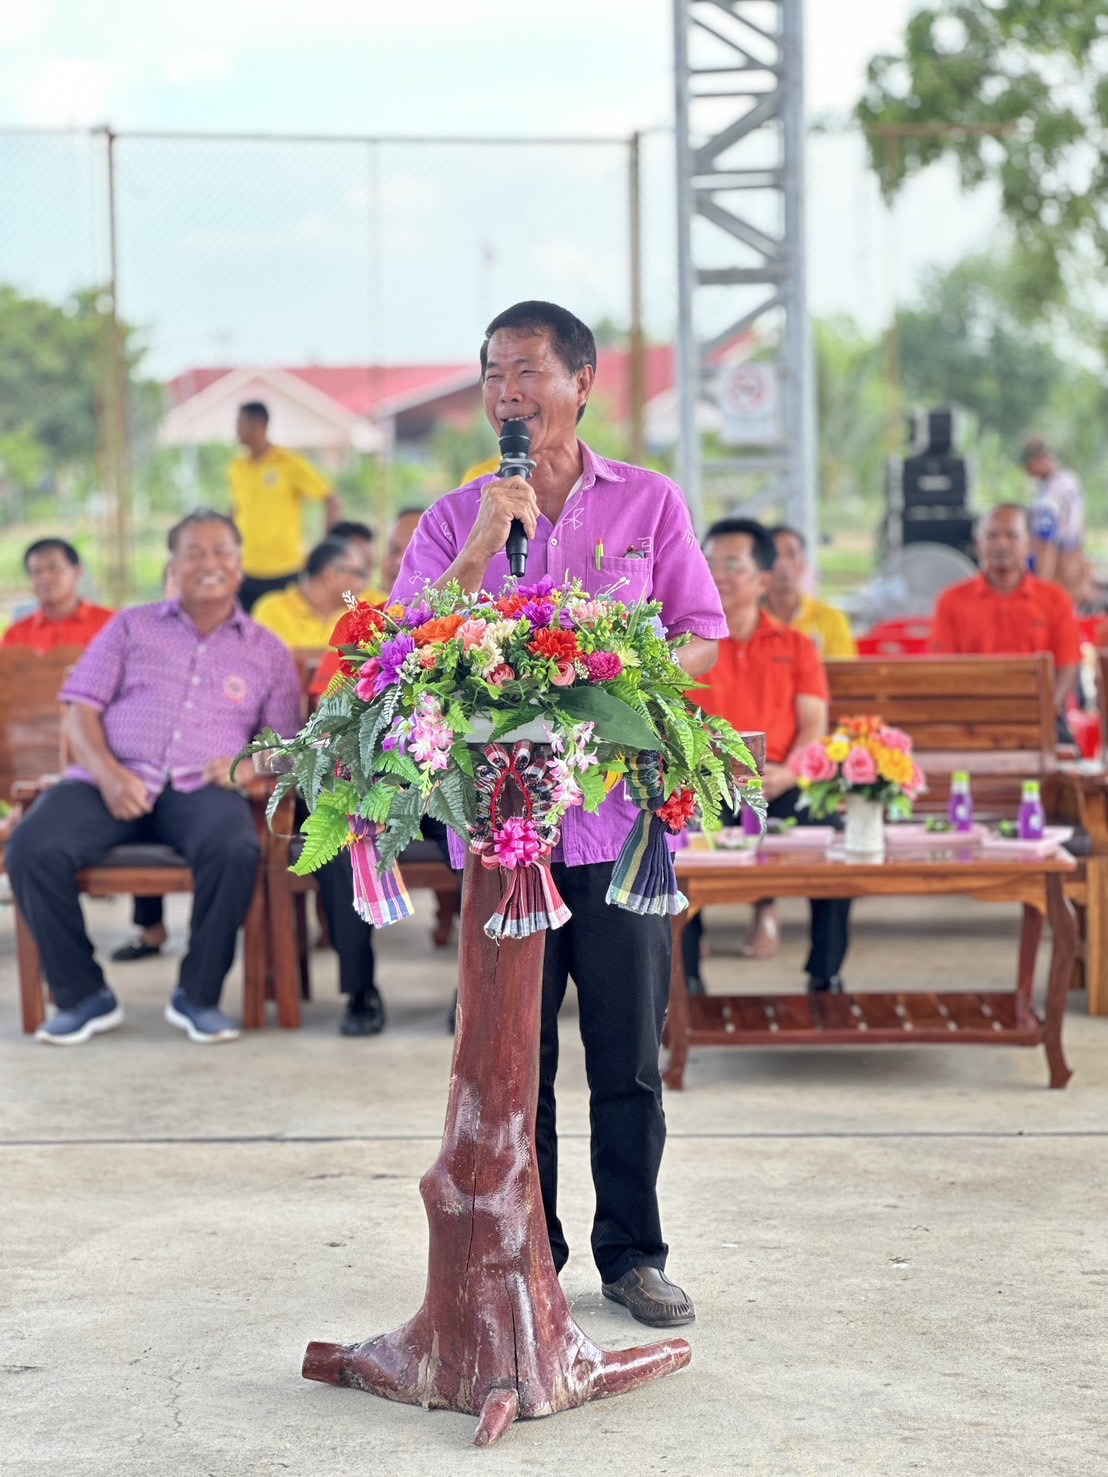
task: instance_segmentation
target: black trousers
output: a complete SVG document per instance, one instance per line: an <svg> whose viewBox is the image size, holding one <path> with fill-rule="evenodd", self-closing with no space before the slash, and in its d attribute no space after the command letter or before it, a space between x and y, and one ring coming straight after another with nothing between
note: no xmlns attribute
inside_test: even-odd
<svg viewBox="0 0 1108 1477"><path fill-rule="evenodd" d="M591 1249L603 1282L614 1281L635 1265L665 1266L668 1248L662 1238L656 1187L665 1138L659 1058L662 1028L669 997L672 934L669 918L637 915L604 902L613 864L552 867L553 880L573 915L565 927L548 931L544 959L539 1091L536 1124L536 1149L545 1216L555 1265L560 1271L568 1259L568 1246L557 1213L557 1143L554 1083L558 1062L558 1016L570 975L576 983L590 1097L591 1161L596 1200Z"/></svg>
<svg viewBox="0 0 1108 1477"><path fill-rule="evenodd" d="M375 986L375 959L373 943L373 926L363 920L354 908L352 866L348 850L344 849L337 858L321 867L315 873L332 941L339 958L340 993L351 996L361 990L369 990Z"/></svg>
<svg viewBox="0 0 1108 1477"><path fill-rule="evenodd" d="M819 979L829 979L840 972L849 944L850 899L812 899L809 904L811 921L811 945L805 969L808 974ZM690 920L682 935L682 957L687 979L700 975L700 947L703 930L703 913ZM796 804L800 797L800 789L794 788L769 803L768 812L771 817L782 819L795 817L799 825L828 825L829 821L812 819L809 809L797 810Z"/></svg>
<svg viewBox="0 0 1108 1477"><path fill-rule="evenodd" d="M248 614L256 602L265 594L284 589L299 577L299 571L295 570L290 573L274 577L257 577L245 574L238 594L239 602Z"/></svg>
<svg viewBox="0 0 1108 1477"><path fill-rule="evenodd" d="M154 841L170 845L186 858L194 874L195 887L188 952L182 961L179 982L190 1000L200 1006L216 1005L234 956L236 937L250 904L261 854L248 802L235 792L208 786L187 796L168 788L159 796L151 815L129 822L113 818L95 786L77 781L63 783L44 793L13 833L6 858L13 892L38 946L44 971L59 1008L69 1009L104 986L105 980L85 930L75 873L97 862L111 847L128 842Z"/></svg>

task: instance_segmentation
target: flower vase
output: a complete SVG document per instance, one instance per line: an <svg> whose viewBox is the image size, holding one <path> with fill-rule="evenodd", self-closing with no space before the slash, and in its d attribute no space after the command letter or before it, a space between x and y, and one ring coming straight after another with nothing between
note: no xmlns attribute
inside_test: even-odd
<svg viewBox="0 0 1108 1477"><path fill-rule="evenodd" d="M884 808L881 801L858 794L846 794L845 801L844 851L849 855L881 859L885 853L884 820Z"/></svg>

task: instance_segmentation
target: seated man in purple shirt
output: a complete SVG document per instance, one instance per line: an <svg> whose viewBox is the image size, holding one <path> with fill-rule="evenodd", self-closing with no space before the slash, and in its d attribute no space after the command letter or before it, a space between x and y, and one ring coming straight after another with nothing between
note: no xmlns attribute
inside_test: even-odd
<svg viewBox="0 0 1108 1477"><path fill-rule="evenodd" d="M300 684L293 659L280 641L245 616L236 598L242 580L239 531L228 517L202 508L188 515L168 534L172 568L181 596L124 611L93 641L63 687L68 742L75 761L58 785L41 797L12 835L7 864L15 897L36 941L58 1009L36 1034L47 1043L78 1044L121 1023L124 1014L102 973L83 923L75 874L118 844L142 840L168 844L188 860L195 884L189 947L165 1018L198 1043L235 1039L239 1033L217 1005L255 885L260 851L248 803L229 777L233 758L264 725L288 735L300 727Z"/></svg>
<svg viewBox="0 0 1108 1477"><path fill-rule="evenodd" d="M422 517L397 577L393 598L405 599L426 585L457 580L466 591L500 591L509 572L504 547L513 517L522 520L529 540L526 580L578 578L587 590L626 601L660 600L669 635L691 634L678 659L693 677L715 664L717 640L728 633L721 607L679 488L655 472L602 459L576 438L576 428L591 392L596 366L595 341L585 324L555 304L527 301L507 310L491 322L480 352L485 412L495 433L511 418L527 422L535 467L532 480L483 476L438 500ZM547 933L543 985L541 1065L535 1144L554 1265L560 1270L569 1254L556 1209L557 1159L554 1083L558 1057L557 1018L570 974L577 987L591 1103L592 1164L596 1201L592 1248L605 1296L626 1306L636 1319L656 1327L692 1322L692 1300L663 1275L668 1249L662 1237L656 1187L665 1137L659 1066L660 1039L670 984L671 932L669 917L633 914L605 902L614 862L638 812L632 802L613 791L595 816L576 808L566 813L551 872L573 916L563 928ZM464 854L460 841L451 838L456 865Z"/></svg>

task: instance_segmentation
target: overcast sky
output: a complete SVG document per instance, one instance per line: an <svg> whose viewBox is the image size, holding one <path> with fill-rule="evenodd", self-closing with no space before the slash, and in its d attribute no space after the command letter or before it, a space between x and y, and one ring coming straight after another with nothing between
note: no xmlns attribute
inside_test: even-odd
<svg viewBox="0 0 1108 1477"><path fill-rule="evenodd" d="M471 0L152 0L20 0L0 8L0 126L112 125L118 129L444 135L618 134L669 124L673 116L671 0L564 0L542 8ZM965 201L948 173L937 169L907 192L892 218L880 204L857 137L815 137L809 152L809 269L811 302L816 313L848 312L872 327L883 319L893 298L909 298L927 264L948 262L986 241L995 215L989 197ZM912 0L808 0L806 19L807 106L810 118L846 117L862 88L866 63L875 50L897 46Z"/></svg>

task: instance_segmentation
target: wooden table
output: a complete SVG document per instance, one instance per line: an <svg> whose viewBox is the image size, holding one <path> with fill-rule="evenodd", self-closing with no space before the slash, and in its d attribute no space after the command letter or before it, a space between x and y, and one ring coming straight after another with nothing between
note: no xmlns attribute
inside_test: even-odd
<svg viewBox="0 0 1108 1477"><path fill-rule="evenodd" d="M842 852L799 847L783 851L776 842L747 861L716 854L677 853L675 861L681 888L689 900L689 910L675 917L672 992L665 1040L671 1051L664 1081L670 1087L681 1089L690 1046L831 1046L939 1044L1045 1046L1052 1088L1064 1088L1071 1075L1062 1050L1062 1023L1077 944L1075 911L1064 895L1063 882L1077 865L1064 849L1047 858L1021 858L974 847L891 851L883 862L847 860ZM744 995L688 995L680 939L689 919L705 905L751 903L767 897L845 898L917 896L970 896L981 901L1022 903L1024 909L1014 990L979 991L969 981L952 980L969 988L932 992L901 988L897 993ZM1044 918L1052 924L1053 952L1045 1011L1040 1018L1032 999L1034 966ZM890 974L900 983L912 976L911 954L890 960Z"/></svg>

